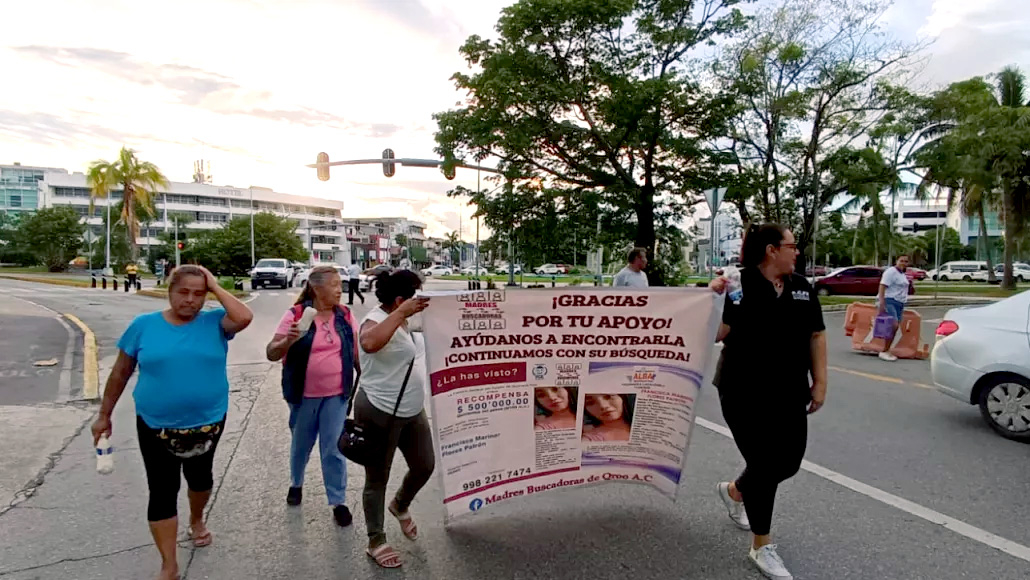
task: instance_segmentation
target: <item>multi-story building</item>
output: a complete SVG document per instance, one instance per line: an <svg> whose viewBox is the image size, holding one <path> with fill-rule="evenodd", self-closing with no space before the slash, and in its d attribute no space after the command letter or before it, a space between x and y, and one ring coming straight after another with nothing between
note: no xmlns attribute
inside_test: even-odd
<svg viewBox="0 0 1030 580"><path fill-rule="evenodd" d="M39 183L47 173L67 174L67 170L56 168L22 166L17 162L11 165L0 165L0 212L10 213L33 212L40 208Z"/></svg>
<svg viewBox="0 0 1030 580"><path fill-rule="evenodd" d="M904 183L895 193L892 210L892 199L889 191L881 193L881 202L888 212L893 211L893 217L894 231L901 233L916 233L947 225L949 210L946 194L925 199L916 198L917 184L909 183Z"/></svg>
<svg viewBox="0 0 1030 580"><path fill-rule="evenodd" d="M352 260L365 265L386 264L397 265L402 258L403 247L397 241L400 235L407 239L407 247L413 260L419 262L423 261L422 255L426 252L419 250L426 245L425 223L405 218L356 218L343 221L343 229L352 246Z"/></svg>
<svg viewBox="0 0 1030 580"><path fill-rule="evenodd" d="M351 248L341 227L343 202L282 193L261 187L242 188L195 183L170 182L166 189L155 196L154 202L158 217L142 225L137 243L143 247L159 244L158 234L163 231L170 231L176 227L176 216L187 215L190 219L180 226L186 231L206 230L220 227L231 219L263 212L267 212L297 220L298 225L296 233L309 249L312 263L350 264ZM90 190L84 174L55 171L48 171L36 182L39 200L37 207L72 206L87 220L87 224L99 235L104 222L100 216L108 203L115 205L122 200L122 190L113 190L106 199L95 199L95 216L89 216Z"/></svg>

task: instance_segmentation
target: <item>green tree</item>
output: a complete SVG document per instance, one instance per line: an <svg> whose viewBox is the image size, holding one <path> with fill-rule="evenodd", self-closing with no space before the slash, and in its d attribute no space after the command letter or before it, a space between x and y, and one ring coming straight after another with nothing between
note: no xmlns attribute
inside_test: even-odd
<svg viewBox="0 0 1030 580"><path fill-rule="evenodd" d="M252 267L250 237L250 217L236 217L218 229L198 232L191 238L182 257L188 261L203 264L217 274L233 276L247 276ZM254 238L256 258L281 258L293 261L307 261L309 256L304 244L296 235L297 221L264 212L254 215Z"/></svg>
<svg viewBox="0 0 1030 580"><path fill-rule="evenodd" d="M115 161L97 160L90 165L87 174L87 182L91 189L91 202L97 198L107 198L113 189L120 187L123 194L121 220L126 226L126 237L132 260L138 259L137 239L140 231L140 217L136 211L139 206L153 208L152 196L158 193L159 188L168 186L168 180L153 163L142 161L138 159L134 150L123 147Z"/></svg>
<svg viewBox="0 0 1030 580"><path fill-rule="evenodd" d="M11 212L0 213L0 263L11 263L21 265L30 265L36 263L36 257L19 244L17 238L20 226L23 220L31 214L26 214Z"/></svg>
<svg viewBox="0 0 1030 580"><path fill-rule="evenodd" d="M499 37L495 42L472 35L459 50L475 73L453 75L458 89L468 94L461 108L436 114L438 152L451 162L494 157L505 176L516 184L499 195L507 206L537 204L542 189L561 189L576 197L593 193L611 215L631 215L635 244L653 251L662 212L682 214L687 206L699 202L701 189L711 182L720 162L708 145L724 122L729 103L706 88L690 51L743 29L746 18L735 8L742 0L577 0L523 0L504 9L496 27ZM515 224L508 221L494 231L513 232ZM526 197L526 201L508 203L511 196Z"/></svg>
<svg viewBox="0 0 1030 580"><path fill-rule="evenodd" d="M409 241L408 237L404 234L397 234L395 238L396 244L401 247L409 247Z"/></svg>
<svg viewBox="0 0 1030 580"><path fill-rule="evenodd" d="M15 238L15 243L24 252L33 256L36 262L45 266L52 272L63 271L68 268L69 262L76 257L83 243L82 238L85 228L77 211L69 206L58 206L39 210L21 220Z"/></svg>

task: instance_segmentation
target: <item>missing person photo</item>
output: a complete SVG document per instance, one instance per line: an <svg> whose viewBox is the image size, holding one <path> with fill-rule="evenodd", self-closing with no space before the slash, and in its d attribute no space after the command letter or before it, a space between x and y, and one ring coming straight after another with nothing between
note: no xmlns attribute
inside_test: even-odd
<svg viewBox="0 0 1030 580"><path fill-rule="evenodd" d="M549 386L535 388L534 399L535 404L534 423L534 430L574 429L577 425L578 388L572 387Z"/></svg>
<svg viewBox="0 0 1030 580"><path fill-rule="evenodd" d="M583 439L589 441L628 441L630 437L636 394L586 394L584 400L585 411L584 416Z"/></svg>

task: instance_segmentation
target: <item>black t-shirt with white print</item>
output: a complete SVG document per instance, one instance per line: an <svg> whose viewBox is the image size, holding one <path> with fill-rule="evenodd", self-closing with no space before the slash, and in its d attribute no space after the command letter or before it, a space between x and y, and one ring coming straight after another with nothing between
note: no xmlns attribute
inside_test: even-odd
<svg viewBox="0 0 1030 580"><path fill-rule="evenodd" d="M810 401L811 341L813 333L825 330L821 309L816 292L803 276L793 274L784 279L784 289L778 297L772 283L755 266L741 270L742 298L735 305L727 295L722 321L730 327L730 331L723 341L724 347L714 382L724 395L730 392L757 396L772 395L777 399L787 400Z"/></svg>

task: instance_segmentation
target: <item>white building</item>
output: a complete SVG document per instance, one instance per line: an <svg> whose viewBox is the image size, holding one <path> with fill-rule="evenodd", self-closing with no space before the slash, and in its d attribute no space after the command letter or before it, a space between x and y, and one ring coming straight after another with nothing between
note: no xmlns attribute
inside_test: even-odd
<svg viewBox="0 0 1030 580"><path fill-rule="evenodd" d="M268 212L298 220L297 235L309 249L312 263L349 264L351 258L350 245L341 226L343 202L319 198L280 193L264 187L241 188L194 183L171 182L168 187L154 198L158 218L142 225L138 242L143 247L162 243L157 237L159 232L172 230L176 225L169 216L188 214L192 221L182 226L186 230L204 230L218 228L231 219L263 212ZM90 200L90 190L83 173L63 173L47 170L37 182L39 208L68 205L76 209L83 217L87 217ZM122 191L116 190L111 192L108 198L95 200L95 216L86 221L98 235L103 225L101 214L109 203L115 205L121 201Z"/></svg>
<svg viewBox="0 0 1030 580"><path fill-rule="evenodd" d="M929 199L921 200L916 198L917 185L912 183L904 183L895 194L892 207L892 201L890 191L881 192L881 202L889 214L893 210L894 230L899 233L916 233L937 228L939 226L947 226L949 210L946 191Z"/></svg>

